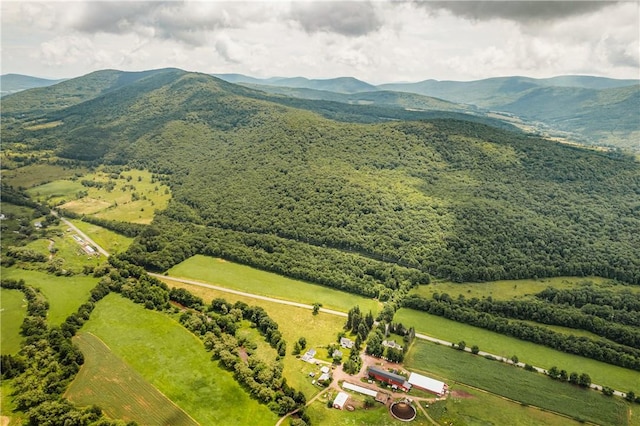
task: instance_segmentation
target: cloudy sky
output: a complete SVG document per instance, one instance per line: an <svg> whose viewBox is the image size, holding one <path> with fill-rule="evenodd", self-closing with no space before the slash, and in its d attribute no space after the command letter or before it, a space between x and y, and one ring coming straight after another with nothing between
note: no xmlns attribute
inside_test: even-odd
<svg viewBox="0 0 640 426"><path fill-rule="evenodd" d="M278 76L320 78L351 76L373 83L430 80L471 80L495 76L518 75L545 77L568 74L582 74L621 78L640 78L640 5L639 1L363 1L64 1L37 2L1 0L1 74L18 73L48 78L76 77L99 69L141 70L168 67L211 73L239 73L260 77Z"/></svg>

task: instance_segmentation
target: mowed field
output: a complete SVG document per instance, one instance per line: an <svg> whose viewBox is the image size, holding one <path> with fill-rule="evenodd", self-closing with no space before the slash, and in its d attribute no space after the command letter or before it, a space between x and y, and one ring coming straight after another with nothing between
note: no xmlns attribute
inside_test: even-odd
<svg viewBox="0 0 640 426"><path fill-rule="evenodd" d="M32 198L40 202L45 202L52 206L57 206L81 215L92 215L103 219L146 224L151 222L156 211L165 209L171 196L168 186L158 182L152 182L152 175L149 171L136 170L122 171L119 178L114 178L108 173L101 171L84 175L74 180L66 179L57 180L30 188L27 192ZM114 187L110 191L105 187L83 185L81 181L89 181L96 185L105 185L110 184Z"/></svg>
<svg viewBox="0 0 640 426"><path fill-rule="evenodd" d="M375 314L381 309L378 301L349 293L336 290L331 288L284 277L280 275L263 271L247 266L215 258L200 255L196 255L169 269L168 275L171 276L196 280L249 293L308 304L321 303L323 307L346 312L354 306L359 305L362 311L366 313L370 310Z"/></svg>
<svg viewBox="0 0 640 426"><path fill-rule="evenodd" d="M102 227L82 221L82 220L73 219L69 221L90 237L94 241L109 253L114 254L120 253L126 251L129 246L133 241L133 238L127 237Z"/></svg>
<svg viewBox="0 0 640 426"><path fill-rule="evenodd" d="M211 361L211 354L205 350L202 342L173 319L165 314L148 310L116 294L110 294L99 302L82 331L92 333L105 343L113 353L129 365L147 381L202 425L274 425L278 417L265 406L252 399L234 380L231 372L221 369L216 362ZM127 400L124 395L121 403L126 404Z"/></svg>
<svg viewBox="0 0 640 426"><path fill-rule="evenodd" d="M24 294L18 290L0 288L0 354L16 354L20 349L22 338L20 334L20 328L26 315L26 311L27 303L24 299Z"/></svg>
<svg viewBox="0 0 640 426"><path fill-rule="evenodd" d="M309 398L318 392L320 388L311 384L312 378L308 377L309 372L317 372L318 368L311 364L301 361L291 354L295 342L301 337L305 337L307 344L307 349L316 348L318 359L330 360L325 348L330 344L338 342L337 335L343 328L346 318L321 312L317 315L312 315L311 310L276 303L228 293L216 290L182 283L167 278L162 280L170 287L183 288L200 297L208 304L215 298L223 298L232 303L238 301L262 307L277 324L287 344L287 354L282 360L284 364L283 374L289 384L302 392Z"/></svg>
<svg viewBox="0 0 640 426"><path fill-rule="evenodd" d="M629 406L622 398L607 397L595 391L552 380L542 374L526 371L508 364L488 360L483 357L456 350L443 345L417 340L411 348L405 360L406 367L413 371L418 371L446 381L450 384L454 381L473 386L522 403L526 405L532 405L563 414L575 419L605 425L620 426L629 424Z"/></svg>
<svg viewBox="0 0 640 426"><path fill-rule="evenodd" d="M514 355L518 356L519 361L547 369L553 366L572 372L589 374L593 383L610 387L624 392L630 389L636 389L640 383L640 372L627 369L587 358L558 351L547 347L518 339L423 312L409 309L403 308L395 312L394 321L399 322L406 326L414 326L417 332L455 343L465 341L467 348L476 345L483 351L508 358Z"/></svg>
<svg viewBox="0 0 640 426"><path fill-rule="evenodd" d="M620 284L608 279L597 277L551 277L553 278L493 281L482 283L459 283L434 281L428 285L419 286L411 291L412 294L417 294L430 299L434 293L446 293L455 299L459 294L468 299L475 298L491 297L496 300L507 300L527 298L549 287L564 289L577 288L589 283L611 291L617 291L628 290L634 292L640 292L640 287Z"/></svg>
<svg viewBox="0 0 640 426"><path fill-rule="evenodd" d="M65 394L65 397L78 406L88 406L94 404L100 406L109 418L136 422L142 425L164 425L187 426L199 424L151 385L139 374L118 357L99 339L91 333L81 333L72 339L81 349L85 359L85 363Z"/></svg>
<svg viewBox="0 0 640 426"><path fill-rule="evenodd" d="M3 278L19 280L23 279L26 284L39 289L48 301L50 305L47 319L50 325L59 325L70 315L76 312L79 306L86 302L89 298L90 292L98 283L98 279L90 276L78 275L67 277L57 276L38 271L2 267L0 270Z"/></svg>

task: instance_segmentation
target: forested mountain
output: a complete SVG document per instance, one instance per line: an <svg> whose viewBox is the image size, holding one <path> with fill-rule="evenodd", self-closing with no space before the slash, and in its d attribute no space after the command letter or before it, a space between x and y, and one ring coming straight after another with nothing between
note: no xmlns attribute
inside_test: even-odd
<svg viewBox="0 0 640 426"><path fill-rule="evenodd" d="M5 74L0 76L0 96L4 96L13 93L28 89L40 87L44 87L56 84L64 80L57 80L45 79L23 75L17 74Z"/></svg>
<svg viewBox="0 0 640 426"><path fill-rule="evenodd" d="M351 103L364 103L414 109L434 109L482 113L492 110L514 114L540 130L560 135L568 132L570 138L582 142L603 146L608 145L640 151L640 121L637 113L640 109L640 80L623 80L589 76L562 76L544 79L536 79L524 77L499 77L466 82L427 80L415 83L393 83L374 86L364 84L352 86L346 91L340 79L328 80L287 79L282 78L258 79L236 74L219 76L230 82L250 85L268 92L309 99L320 99ZM314 82L322 82L321 86Z"/></svg>
<svg viewBox="0 0 640 426"><path fill-rule="evenodd" d="M94 97L69 107L47 112L43 120L62 124L28 131L26 119L3 120L3 144L27 143L31 149L47 149L64 158L89 164L110 163L149 169L169 182L174 197L169 205L137 239L124 257L154 270L164 270L196 253L220 256L290 275L374 296L376 281L393 290L402 282L428 282L428 274L457 281L594 274L640 284L640 166L630 158L570 147L476 122L447 119L425 119L427 114L322 101L316 102L270 95L204 75L174 70L152 72L118 88L114 82L131 77L109 73L109 85L98 73L66 82L67 87L84 87ZM64 90L58 86L12 95L13 105L42 105ZM387 114L398 114L392 121Z"/></svg>
<svg viewBox="0 0 640 426"><path fill-rule="evenodd" d="M229 82L236 83L244 83L293 88L317 90L321 90L339 93L353 93L374 91L378 89L375 86L352 77L344 77L328 79L309 79L302 77L284 78L286 77L275 77L267 79L259 79L238 74L213 74L217 77Z"/></svg>

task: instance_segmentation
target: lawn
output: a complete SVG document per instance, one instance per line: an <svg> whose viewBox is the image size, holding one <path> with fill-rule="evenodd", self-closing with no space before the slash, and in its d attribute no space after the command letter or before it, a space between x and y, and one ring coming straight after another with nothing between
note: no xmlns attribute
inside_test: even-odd
<svg viewBox="0 0 640 426"><path fill-rule="evenodd" d="M380 403L376 403L373 407L368 409L358 408L354 411L342 410L327 407L327 401L335 396L338 392L330 390L325 392L315 401L307 407L306 411L310 418L313 425L345 425L388 426L398 426L404 423L392 417L388 408ZM419 409L416 419L407 424L422 426L430 425L431 424ZM361 395L350 392L348 392L351 398L348 404L355 400L359 403L362 399Z"/></svg>
<svg viewBox="0 0 640 426"><path fill-rule="evenodd" d="M375 314L379 311L379 303L375 300L326 287L284 277L280 275L260 270L247 266L201 255L196 255L171 268L168 272L169 276L179 277L197 280L254 294L295 301L308 304L321 303L324 307L346 312L355 305L359 305L362 311L366 313L370 310Z"/></svg>
<svg viewBox="0 0 640 426"><path fill-rule="evenodd" d="M318 351L317 358L328 360L327 351L323 348L332 343L337 343L337 335L343 328L346 318L320 312L317 316L312 315L311 310L276 303L233 294L211 289L181 283L165 279L169 287L184 288L203 299L206 303L210 303L214 298L223 298L230 302L241 301L248 304L262 307L277 324L287 344L287 354L283 359L284 367L283 374L289 384L302 392L309 398L319 391L318 387L311 384L312 379L307 374L318 369L313 365L302 361L291 354L295 342L301 337L305 337L307 344L307 349L314 348Z"/></svg>
<svg viewBox="0 0 640 426"><path fill-rule="evenodd" d="M430 284L417 287L410 292L413 294L417 294L430 299L433 293L447 293L454 298L461 294L468 299L475 297L480 299L484 297L491 297L496 300L508 300L526 298L540 292L548 287L566 289L579 287L586 282L590 282L603 288L614 291L619 291L624 289L640 293L640 287L620 284L608 279L597 277L552 277L554 278L494 281L482 283L459 283L434 281Z"/></svg>
<svg viewBox="0 0 640 426"><path fill-rule="evenodd" d="M1 288L0 293L0 352L3 354L15 354L20 350L22 338L20 334L20 328L25 317L27 304L24 300L24 295L21 291L9 289Z"/></svg>
<svg viewBox="0 0 640 426"><path fill-rule="evenodd" d="M501 397L462 385L456 384L450 388L453 393L448 399L429 404L428 412L430 416L441 424L466 425L500 425L523 426L534 426L547 425L552 426L579 425L578 421L533 407L527 406L509 401Z"/></svg>
<svg viewBox="0 0 640 426"><path fill-rule="evenodd" d="M70 220L70 221L99 245L111 254L116 254L125 251L133 241L133 238L127 237L102 227L79 220Z"/></svg>
<svg viewBox="0 0 640 426"><path fill-rule="evenodd" d="M278 417L249 396L235 381L231 373L218 367L217 363L210 361L211 354L205 350L200 340L167 315L154 311L150 311L116 294L110 294L100 301L82 331L93 333L109 347L113 353L129 365L147 381L170 399L199 423L205 425L274 425Z"/></svg>
<svg viewBox="0 0 640 426"><path fill-rule="evenodd" d="M444 378L448 383L460 382L530 405L561 413L573 418L606 425L627 425L627 403L618 398L607 397L596 391L580 388L553 380L541 374L526 371L508 364L488 360L483 357L472 355L466 352L458 351L447 346L418 340L414 344L405 359L406 368L425 372L438 378Z"/></svg>
<svg viewBox="0 0 640 426"><path fill-rule="evenodd" d="M98 279L90 276L78 275L67 277L61 277L38 271L2 267L1 272L3 278L19 280L23 279L27 285L39 288L50 304L48 315L48 321L50 325L59 325L70 315L76 311L80 305L88 301L90 295L90 291L97 285Z"/></svg>
<svg viewBox="0 0 640 426"><path fill-rule="evenodd" d="M198 425L193 419L155 388L148 383L145 379L113 353L108 347L95 336L90 333L81 333L74 338L74 343L78 344L83 353L85 361L80 371L64 395L73 403L82 407L95 404L102 408L106 415L113 419L120 419L126 421L134 421L139 424L168 425Z"/></svg>
<svg viewBox="0 0 640 426"><path fill-rule="evenodd" d="M441 339L453 342L465 341L467 348L477 344L481 350L497 355L509 358L513 355L517 355L520 361L547 369L555 365L570 372L586 373L590 375L593 383L608 386L621 391L638 388L640 381L640 372L627 369L587 358L558 351L544 346L521 340L426 313L409 309L401 308L394 317L394 321L399 322L406 326L414 326L417 332Z"/></svg>

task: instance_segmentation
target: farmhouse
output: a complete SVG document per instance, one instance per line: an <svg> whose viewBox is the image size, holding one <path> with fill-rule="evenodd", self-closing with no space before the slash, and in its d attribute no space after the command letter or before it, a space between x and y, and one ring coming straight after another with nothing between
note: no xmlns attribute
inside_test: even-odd
<svg viewBox="0 0 640 426"><path fill-rule="evenodd" d="M315 358L316 350L314 349L309 349L301 358L303 361L311 363L315 363Z"/></svg>
<svg viewBox="0 0 640 426"><path fill-rule="evenodd" d="M342 337L340 339L340 344L343 348L350 349L353 347L354 342L348 338Z"/></svg>
<svg viewBox="0 0 640 426"><path fill-rule="evenodd" d="M443 395L448 391L448 386L443 382L412 372L409 377L408 381L413 387L433 393L439 396Z"/></svg>
<svg viewBox="0 0 640 426"><path fill-rule="evenodd" d="M336 397L333 402L333 407L337 409L343 409L349 397L349 395L348 394L344 392L340 392Z"/></svg>
<svg viewBox="0 0 640 426"><path fill-rule="evenodd" d="M409 391L411 388L411 384L403 376L393 373L387 371L374 366L369 366L367 372L368 376L380 381L396 387L405 391Z"/></svg>
<svg viewBox="0 0 640 426"><path fill-rule="evenodd" d="M404 349L403 348L403 347L392 340L384 340L382 343L382 345L387 347L394 348L400 350Z"/></svg>

